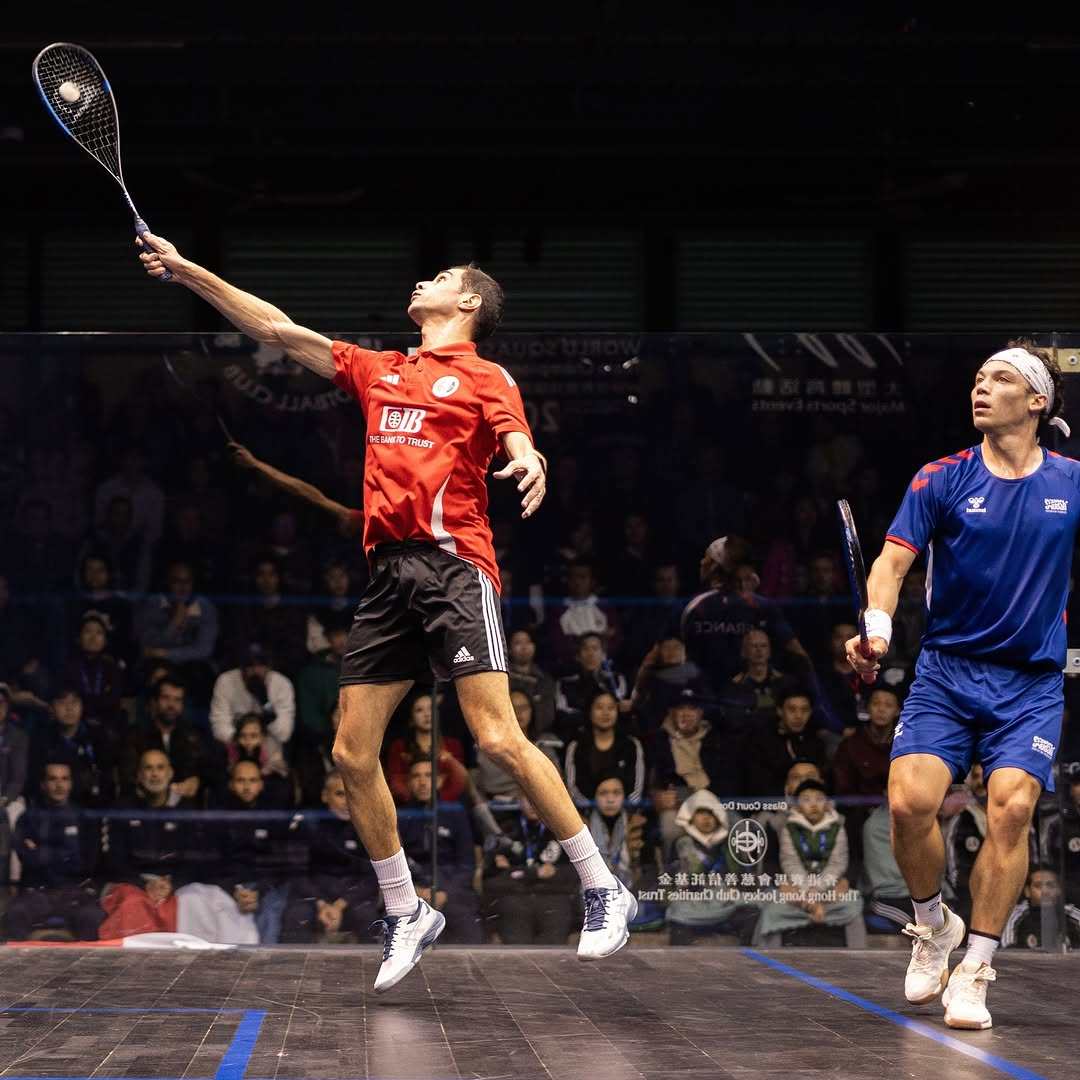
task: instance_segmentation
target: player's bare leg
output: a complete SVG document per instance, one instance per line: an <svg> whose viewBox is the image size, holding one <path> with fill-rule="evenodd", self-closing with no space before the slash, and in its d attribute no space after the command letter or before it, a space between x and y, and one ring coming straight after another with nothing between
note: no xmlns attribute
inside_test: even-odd
<svg viewBox="0 0 1080 1080"><path fill-rule="evenodd" d="M970 887L973 902L971 925L973 933L986 932L999 935L1016 903L1023 888L1029 865L1029 828L1042 789L1040 783L1022 769L1003 767L993 771L987 782L987 834L971 872Z"/></svg>
<svg viewBox="0 0 1080 1080"><path fill-rule="evenodd" d="M913 898L929 896L940 890L945 864L944 840L937 816L952 779L951 772L941 759L929 754L909 754L895 758L890 765L888 790L893 852Z"/></svg>
<svg viewBox="0 0 1080 1080"><path fill-rule="evenodd" d="M572 800L560 774L549 758L524 736L516 717L509 696L507 675L497 672L464 676L456 680L455 685L464 717L479 748L509 772L525 792L540 817L560 842L578 833L582 826L582 817Z"/></svg>
<svg viewBox="0 0 1080 1080"><path fill-rule="evenodd" d="M963 941L965 927L963 921L942 903L940 893L945 861L944 842L937 815L952 779L951 771L940 758L926 754L909 754L894 758L889 773L889 802L894 855L914 900L915 920L904 928L904 933L913 939L912 954L905 980L905 995L911 1003L927 1003L941 993L947 982L949 954Z"/></svg>
<svg viewBox="0 0 1080 1080"><path fill-rule="evenodd" d="M1029 827L1042 789L1040 783L1022 769L1003 767L992 772L987 783L987 833L971 873L970 886L973 904L968 948L963 962L954 970L943 999L946 1009L945 1022L953 1028L984 1029L991 1026L991 1017L985 1003L988 984L997 978L991 962L1008 916L1018 899L1027 875L1029 859Z"/></svg>
<svg viewBox="0 0 1080 1080"><path fill-rule="evenodd" d="M352 822L376 871L385 906L383 960L373 989L379 993L389 989L406 976L445 927L445 917L417 896L397 829L396 808L382 769L380 752L387 725L395 710L413 685L410 680L384 684L359 684L342 686L339 697L340 720L332 756L343 777Z"/></svg>
<svg viewBox="0 0 1080 1080"><path fill-rule="evenodd" d="M585 893L586 919L577 951L580 959L602 958L620 949L628 939L627 925L637 914L636 898L608 870L556 767L522 732L510 701L507 676L497 671L463 676L454 682L463 714L480 750L513 776L542 819L563 846L581 878Z"/></svg>
<svg viewBox="0 0 1080 1080"><path fill-rule="evenodd" d="M383 772L380 755L386 729L394 712L414 684L410 680L384 684L368 683L341 687L339 697L340 721L333 749L333 759L342 776L348 798L351 820L371 860L384 860L400 849L395 805Z"/></svg>

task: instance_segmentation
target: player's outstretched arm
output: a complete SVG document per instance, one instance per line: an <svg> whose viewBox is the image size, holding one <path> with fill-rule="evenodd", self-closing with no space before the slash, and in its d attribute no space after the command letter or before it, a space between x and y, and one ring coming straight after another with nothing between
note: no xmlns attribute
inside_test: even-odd
<svg viewBox="0 0 1080 1080"><path fill-rule="evenodd" d="M241 332L261 343L283 347L294 360L325 378L333 378L336 371L330 339L309 329L298 326L283 312L273 305L233 286L205 268L183 257L172 243L161 237L148 233L135 241L141 252L139 257L150 276L160 278L169 270L175 283L184 285L213 306Z"/></svg>
<svg viewBox="0 0 1080 1080"><path fill-rule="evenodd" d="M917 554L908 548L887 540L884 545L881 553L875 561L867 578L868 609L885 615L891 632L891 619L897 607L902 584ZM880 667L880 661L888 651L889 640L873 633L873 621L869 617L867 629L871 656L867 657L862 653L860 636L855 636L846 642L846 651L848 660L859 674L870 681Z"/></svg>
<svg viewBox="0 0 1080 1080"><path fill-rule="evenodd" d="M354 512L327 496L313 485L278 469L256 457L243 445L229 442L228 447L235 463L245 468L249 468L260 473L285 492L307 502L318 509L334 516L342 524L348 523Z"/></svg>

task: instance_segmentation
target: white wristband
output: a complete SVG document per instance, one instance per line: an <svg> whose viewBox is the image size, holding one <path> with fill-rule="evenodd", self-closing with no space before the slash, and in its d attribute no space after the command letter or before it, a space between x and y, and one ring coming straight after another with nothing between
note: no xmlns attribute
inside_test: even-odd
<svg viewBox="0 0 1080 1080"><path fill-rule="evenodd" d="M887 648L891 643L892 629L892 617L882 609L868 608L864 614L864 619L867 637L872 638L876 637L884 640Z"/></svg>

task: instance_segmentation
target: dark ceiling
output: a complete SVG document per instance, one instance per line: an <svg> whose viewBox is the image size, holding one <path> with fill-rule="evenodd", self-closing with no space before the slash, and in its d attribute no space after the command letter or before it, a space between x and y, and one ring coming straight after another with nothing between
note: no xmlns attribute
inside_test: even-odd
<svg viewBox="0 0 1080 1080"><path fill-rule="evenodd" d="M0 193L11 211L62 214L73 198L113 200L108 180L77 161L36 100L29 79L30 59L50 39L75 40L93 49L109 74L120 105L126 175L134 190L152 190L155 207L212 204L223 213L265 206L430 218L451 214L563 215L576 220L770 220L790 223L882 219L904 222L1013 220L1020 229L1078 215L1076 118L1080 92L1080 25L1048 25L1025 13L994 19L973 5L970 14L892 4L657 4L647 9L612 1L553 5L356 5L335 10L292 5L286 14L160 8L131 22L94 4L53 23L8 14L0 54Z"/></svg>

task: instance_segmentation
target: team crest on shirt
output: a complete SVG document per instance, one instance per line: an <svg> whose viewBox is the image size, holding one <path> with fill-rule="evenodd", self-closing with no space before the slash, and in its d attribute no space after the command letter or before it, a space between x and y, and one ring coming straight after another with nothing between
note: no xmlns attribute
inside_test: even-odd
<svg viewBox="0 0 1080 1080"><path fill-rule="evenodd" d="M450 397L460 386L460 380L454 376L444 376L435 381L432 387L432 392L435 397L440 398Z"/></svg>
<svg viewBox="0 0 1080 1080"><path fill-rule="evenodd" d="M1056 498L1044 498L1044 508L1047 513L1061 513L1063 514L1068 512L1068 500Z"/></svg>
<svg viewBox="0 0 1080 1080"><path fill-rule="evenodd" d="M968 506L965 512L969 514L978 513L986 513L984 505L985 501L985 497L979 496L977 497L968 497Z"/></svg>

